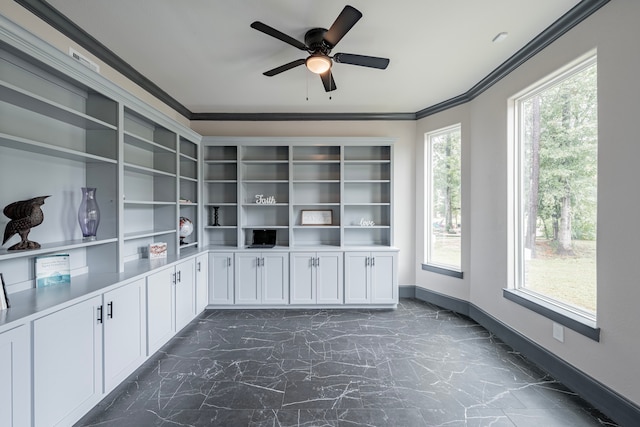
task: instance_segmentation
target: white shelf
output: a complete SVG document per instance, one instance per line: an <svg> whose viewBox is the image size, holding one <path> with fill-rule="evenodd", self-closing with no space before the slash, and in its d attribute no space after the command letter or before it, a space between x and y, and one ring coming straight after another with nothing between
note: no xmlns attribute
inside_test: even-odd
<svg viewBox="0 0 640 427"><path fill-rule="evenodd" d="M116 160L87 153L38 141L31 140L26 138L0 133L0 145L8 148L65 159L89 163L102 163L117 164Z"/></svg>
<svg viewBox="0 0 640 427"><path fill-rule="evenodd" d="M175 154L176 150L169 148L155 142L139 136L127 131L124 131L125 143L129 145L137 147L142 149L160 153L170 153Z"/></svg>
<svg viewBox="0 0 640 427"><path fill-rule="evenodd" d="M257 203L243 203L242 206L249 207L266 208L268 208L274 206L289 206L289 203L273 203L269 204L261 205Z"/></svg>
<svg viewBox="0 0 640 427"><path fill-rule="evenodd" d="M270 184L268 183L275 184L288 184L290 180L266 180L268 179L262 180L257 180L251 179L253 180L242 180L243 183L250 184Z"/></svg>
<svg viewBox="0 0 640 427"><path fill-rule="evenodd" d="M236 164L239 162L236 160L223 160L207 159L209 160L204 160L204 163L207 164Z"/></svg>
<svg viewBox="0 0 640 427"><path fill-rule="evenodd" d="M188 155L181 153L180 152L180 156L179 154L181 160L189 160L187 161L197 162L197 158L192 157Z"/></svg>
<svg viewBox="0 0 640 427"><path fill-rule="evenodd" d="M151 230L139 232L131 233L126 233L124 236L124 240L133 240L147 238L176 233L178 231L175 229L169 229L165 230Z"/></svg>
<svg viewBox="0 0 640 427"><path fill-rule="evenodd" d="M195 178L193 178L186 176L182 176L182 174L179 178L182 180L196 183L199 181Z"/></svg>
<svg viewBox="0 0 640 427"><path fill-rule="evenodd" d="M177 204L174 202L158 201L154 201L132 200L125 200L124 203L126 205L133 205L154 206L166 206L173 205Z"/></svg>
<svg viewBox="0 0 640 427"><path fill-rule="evenodd" d="M0 261L19 258L35 256L55 252L63 252L81 248L85 248L113 243L117 242L117 238L104 238L106 239L86 240L82 239L49 243L42 243L40 249L27 250L11 251L4 249L0 249Z"/></svg>
<svg viewBox="0 0 640 427"><path fill-rule="evenodd" d="M116 126L110 124L47 99L6 82L0 80L0 98L4 101L34 112L71 125L77 127L88 130L117 130Z"/></svg>
<svg viewBox="0 0 640 427"><path fill-rule="evenodd" d="M124 169L129 171L148 175L153 176L159 176L176 177L176 174L160 170L128 163L124 163Z"/></svg>

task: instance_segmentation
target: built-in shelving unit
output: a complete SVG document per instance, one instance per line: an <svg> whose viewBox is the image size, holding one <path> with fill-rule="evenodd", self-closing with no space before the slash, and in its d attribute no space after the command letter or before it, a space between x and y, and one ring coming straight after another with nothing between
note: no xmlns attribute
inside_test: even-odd
<svg viewBox="0 0 640 427"><path fill-rule="evenodd" d="M204 229L210 245L232 247L238 247L238 195L239 190L238 181L238 146L203 146L204 158L204 195L205 199L203 204L205 211L203 216L206 220ZM215 214L217 210L218 221L216 226Z"/></svg>
<svg viewBox="0 0 640 427"><path fill-rule="evenodd" d="M168 252L175 255L199 245L200 185L200 135L151 108L98 74L83 67L64 54L48 46L24 51L19 38L2 28L0 42L0 179L4 182L0 206L38 196L49 195L42 207L45 222L31 230L28 238L41 244L40 250L8 251L8 247L19 241L19 236L12 237L0 250L0 270L10 293L34 287L34 257L63 251L71 255L72 276L95 273L123 273L127 262L145 257L149 243L162 241L168 244ZM97 239L83 239L77 220L77 211L81 201L81 187L95 187L101 216ZM178 221L182 215L193 221L195 231L184 246L179 246ZM2 230L10 219L2 217Z"/></svg>
<svg viewBox="0 0 640 427"><path fill-rule="evenodd" d="M277 245L294 248L392 246L392 140L376 138L240 138L204 137L203 142L205 172L204 189L207 199L204 205L210 219L205 229L204 238L208 245L241 248L251 243L251 231L255 229L277 229ZM324 211L322 216L332 218L329 223L311 223L303 221L304 211ZM213 206L218 206L220 225L214 227Z"/></svg>

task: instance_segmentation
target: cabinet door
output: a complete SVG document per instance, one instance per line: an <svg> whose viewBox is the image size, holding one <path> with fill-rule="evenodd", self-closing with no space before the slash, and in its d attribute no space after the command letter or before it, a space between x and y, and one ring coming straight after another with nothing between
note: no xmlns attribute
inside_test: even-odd
<svg viewBox="0 0 640 427"><path fill-rule="evenodd" d="M233 253L209 253L209 302L212 304L221 305L234 304L234 262Z"/></svg>
<svg viewBox="0 0 640 427"><path fill-rule="evenodd" d="M291 279L290 288L290 300L291 304L313 304L316 302L315 279L315 270L313 262L315 255L313 252L298 252L290 254L290 275Z"/></svg>
<svg viewBox="0 0 640 427"><path fill-rule="evenodd" d="M208 304L208 264L208 254L203 254L196 257L196 276L195 280L196 286L196 315L202 312Z"/></svg>
<svg viewBox="0 0 640 427"><path fill-rule="evenodd" d="M104 314L98 309L102 307L102 297L98 296L63 309L33 322L33 364L34 426L71 425L98 402L102 396L102 335Z"/></svg>
<svg viewBox="0 0 640 427"><path fill-rule="evenodd" d="M351 304L366 303L370 302L369 271L370 271L369 262L371 254L368 252L347 252L345 255L345 303Z"/></svg>
<svg viewBox="0 0 640 427"><path fill-rule="evenodd" d="M195 259L191 259L181 263L176 266L176 279L174 284L175 292L175 331L179 331L195 318Z"/></svg>
<svg viewBox="0 0 640 427"><path fill-rule="evenodd" d="M397 263L395 253L390 253L381 252L372 254L371 279L371 303L397 303L398 298L397 273L396 269Z"/></svg>
<svg viewBox="0 0 640 427"><path fill-rule="evenodd" d="M261 254L262 262L262 302L269 304L287 304L289 291L289 258L288 253L274 253L270 252Z"/></svg>
<svg viewBox="0 0 640 427"><path fill-rule="evenodd" d="M343 304L343 290L344 286L343 271L343 252L325 252L317 254L316 268L316 300L318 304Z"/></svg>
<svg viewBox="0 0 640 427"><path fill-rule="evenodd" d="M154 353L173 336L173 268L168 268L147 276L147 354L149 356Z"/></svg>
<svg viewBox="0 0 640 427"><path fill-rule="evenodd" d="M31 383L30 350L29 345L30 339L29 328L23 325L0 334L0 380L0 426L19 427L31 425Z"/></svg>
<svg viewBox="0 0 640 427"><path fill-rule="evenodd" d="M262 279L260 275L262 271L261 266L259 265L261 258L260 254L253 253L247 254L236 254L235 263L235 300L236 304L257 304L261 303L262 297L262 291L261 287Z"/></svg>
<svg viewBox="0 0 640 427"><path fill-rule="evenodd" d="M144 361L146 353L146 321L145 317L144 278L111 291L104 294L103 299L105 313L104 328L104 376L105 392L109 392L130 374Z"/></svg>

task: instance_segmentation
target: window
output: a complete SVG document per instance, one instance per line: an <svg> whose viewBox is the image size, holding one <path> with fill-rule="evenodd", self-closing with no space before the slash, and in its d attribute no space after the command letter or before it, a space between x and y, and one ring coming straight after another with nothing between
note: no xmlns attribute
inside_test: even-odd
<svg viewBox="0 0 640 427"><path fill-rule="evenodd" d="M425 187L426 191L425 222L425 251L426 257L424 269L444 273L461 271L461 125L457 124L425 135ZM449 274L460 278L461 274Z"/></svg>
<svg viewBox="0 0 640 427"><path fill-rule="evenodd" d="M516 178L515 235L515 287L558 308L594 321L596 313L596 238L597 216L597 70L595 54L586 60L537 86L515 100L516 125L515 130Z"/></svg>

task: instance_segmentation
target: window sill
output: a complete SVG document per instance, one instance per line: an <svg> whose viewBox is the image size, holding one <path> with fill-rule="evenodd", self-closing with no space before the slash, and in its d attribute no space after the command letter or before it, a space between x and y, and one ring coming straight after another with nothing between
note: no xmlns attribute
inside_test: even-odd
<svg viewBox="0 0 640 427"><path fill-rule="evenodd" d="M427 264L422 264L422 270L436 273L448 276L463 279L463 273L464 272L436 266Z"/></svg>
<svg viewBox="0 0 640 427"><path fill-rule="evenodd" d="M566 327L595 341L599 342L600 338L600 329L593 320L548 302L529 293L516 289L503 289L503 297L524 307L548 318L553 321Z"/></svg>

